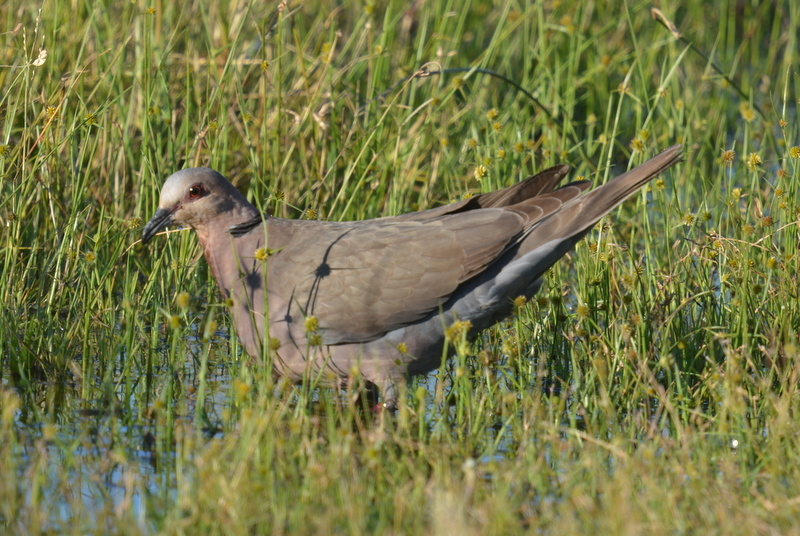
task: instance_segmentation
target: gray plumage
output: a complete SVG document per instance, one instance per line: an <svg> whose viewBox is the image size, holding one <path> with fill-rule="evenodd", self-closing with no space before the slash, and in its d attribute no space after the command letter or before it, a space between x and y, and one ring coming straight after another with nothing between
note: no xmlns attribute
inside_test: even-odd
<svg viewBox="0 0 800 536"><path fill-rule="evenodd" d="M276 373L298 380L310 371L333 384L344 382L353 369L384 390L384 400L393 403L395 381L438 368L443 355L446 328L456 321L470 321L472 336L511 314L517 296L531 297L541 286L541 276L603 217L652 178L681 160L678 144L645 163L581 196L591 183L582 180L556 188L569 169L566 165L553 167L513 186L433 209L394 217L339 223L279 219L261 213L224 177L208 167L182 170L169 177L162 188L158 210L146 226L141 237L145 243L170 223L194 228L223 297L232 299L232 321L240 340L251 357L260 360L269 353ZM312 334L306 331L308 317L315 317L317 328ZM264 336L266 310L272 343ZM267 260L257 258L259 249L272 253Z"/></svg>

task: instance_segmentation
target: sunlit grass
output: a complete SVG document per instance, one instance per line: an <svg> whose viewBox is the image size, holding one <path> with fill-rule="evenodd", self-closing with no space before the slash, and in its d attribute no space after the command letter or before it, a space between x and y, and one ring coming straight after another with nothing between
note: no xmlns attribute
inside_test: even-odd
<svg viewBox="0 0 800 536"><path fill-rule="evenodd" d="M0 5L0 518L0 532L249 533L604 533L793 532L800 516L798 421L798 181L800 157L796 83L798 7L740 3L682 5L665 12L684 37L680 40L651 18L648 4L531 2L423 3L210 3L28 4L14 0ZM231 333L226 311L191 233L172 233L144 247L137 243L142 224L154 212L162 180L182 166L210 165L232 179L258 207L284 217L347 221L418 210L511 184L542 168L566 161L578 176L600 183L675 143L683 143L686 160L613 213L550 272L539 296L518 306L516 316L468 345L454 331L451 343L459 350L437 373L404 386L396 415L370 415L355 394L287 385L250 363ZM473 72L410 79L387 91L426 64L431 69L478 66L504 74L531 93L544 109L503 81Z"/></svg>

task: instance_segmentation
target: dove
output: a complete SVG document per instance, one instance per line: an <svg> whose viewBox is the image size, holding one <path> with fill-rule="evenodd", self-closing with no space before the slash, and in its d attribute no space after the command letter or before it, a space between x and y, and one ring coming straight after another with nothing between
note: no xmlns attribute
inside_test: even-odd
<svg viewBox="0 0 800 536"><path fill-rule="evenodd" d="M361 221L339 222L282 219L262 213L221 174L209 168L184 169L168 177L161 190L158 208L142 231L143 244L167 226L191 227L196 233L205 258L229 308L237 337L254 362L271 364L274 374L296 381L312 378L324 385L341 386L358 374L372 386L381 389L383 407L395 407L400 382L438 368L453 350L446 330L458 322L470 338L514 313L514 300L521 296L530 299L541 287L543 274L589 232L597 222L653 178L681 160L681 145L674 145L648 161L591 190L591 182L582 179L558 186L570 170L568 165L554 166L511 186L419 212Z"/></svg>

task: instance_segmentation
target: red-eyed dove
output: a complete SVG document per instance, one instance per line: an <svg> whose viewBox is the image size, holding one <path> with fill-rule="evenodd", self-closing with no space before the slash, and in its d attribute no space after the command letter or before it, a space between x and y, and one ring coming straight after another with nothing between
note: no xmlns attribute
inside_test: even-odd
<svg viewBox="0 0 800 536"><path fill-rule="evenodd" d="M342 223L280 219L260 213L224 176L209 168L184 169L169 177L162 188L158 210L143 230L142 241L147 243L158 231L171 224L193 227L224 298L232 300L232 321L240 341L256 362L271 362L275 373L297 380L312 376L340 386L355 371L383 390L384 405L395 403L397 381L438 368L445 354L447 328L460 320L473 336L511 314L515 297L530 297L541 287L541 276L603 217L650 180L682 159L678 145L582 196L591 184L587 180L556 187L569 170L567 165L556 166L505 189L468 198L446 206L400 216Z"/></svg>

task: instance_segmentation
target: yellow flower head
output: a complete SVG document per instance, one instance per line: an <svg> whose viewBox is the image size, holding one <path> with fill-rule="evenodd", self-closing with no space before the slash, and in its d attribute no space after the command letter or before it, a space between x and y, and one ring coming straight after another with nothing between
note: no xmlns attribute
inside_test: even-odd
<svg viewBox="0 0 800 536"><path fill-rule="evenodd" d="M316 316L309 316L305 318L304 325L307 333L313 333L317 331L319 327L319 322Z"/></svg>

